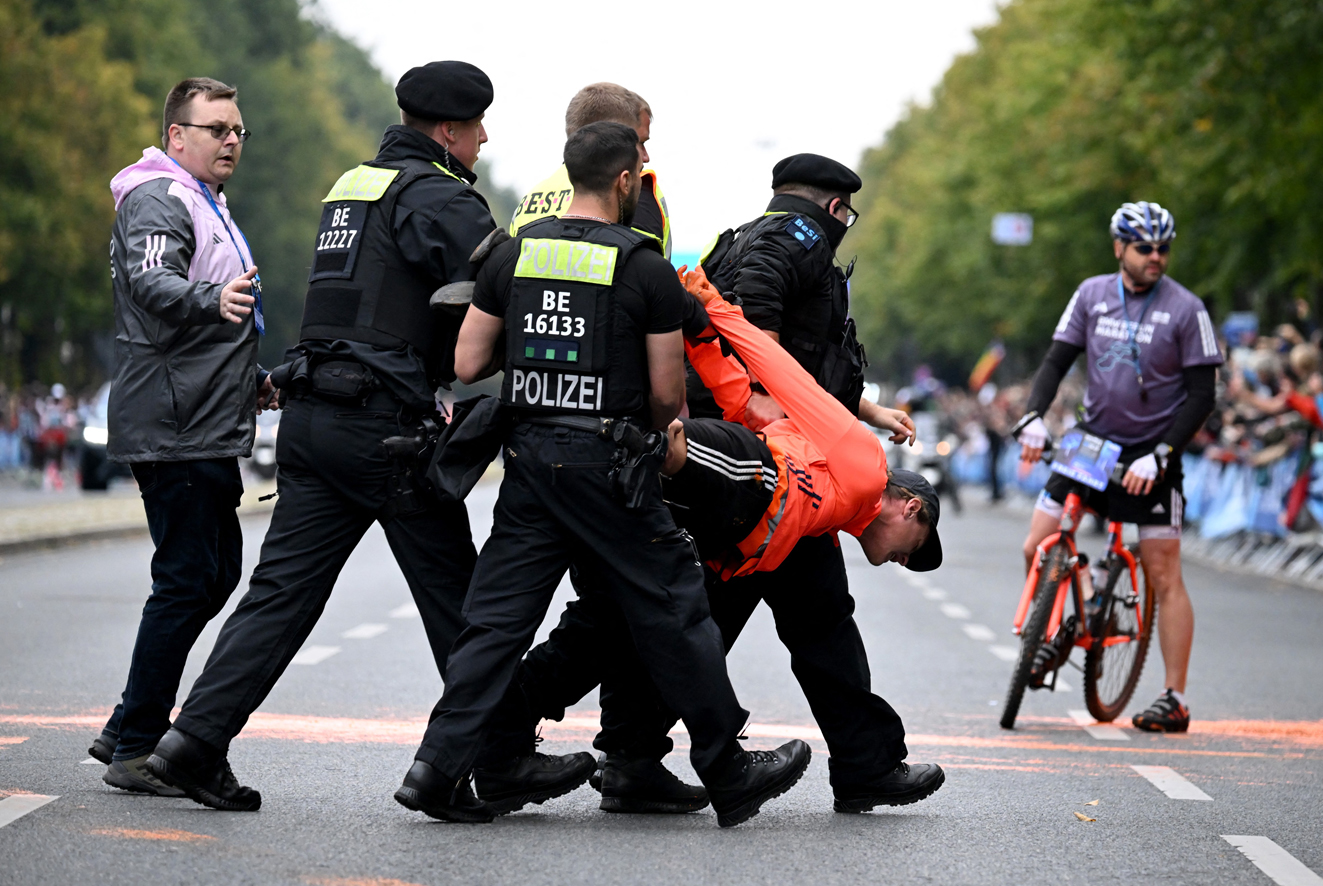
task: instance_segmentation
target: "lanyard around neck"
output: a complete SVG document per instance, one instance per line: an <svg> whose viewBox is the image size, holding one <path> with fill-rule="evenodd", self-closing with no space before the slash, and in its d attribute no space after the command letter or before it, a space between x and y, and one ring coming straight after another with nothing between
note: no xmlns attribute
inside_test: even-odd
<svg viewBox="0 0 1323 886"><path fill-rule="evenodd" d="M1117 282L1118 294L1123 314L1123 321L1126 329L1131 352L1134 359L1138 381L1141 391L1144 385L1142 370L1140 366L1140 350L1137 340L1137 333L1156 295L1161 284L1161 279L1156 282L1145 299L1139 316L1132 326L1129 314L1122 274L1118 271Z"/></svg>

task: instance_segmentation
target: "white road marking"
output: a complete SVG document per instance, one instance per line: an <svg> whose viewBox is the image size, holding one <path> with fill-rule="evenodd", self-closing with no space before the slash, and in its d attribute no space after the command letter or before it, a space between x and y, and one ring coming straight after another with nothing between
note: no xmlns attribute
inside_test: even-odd
<svg viewBox="0 0 1323 886"><path fill-rule="evenodd" d="M928 600L941 601L947 599L948 595L946 591L938 588L927 588L922 591L922 596Z"/></svg>
<svg viewBox="0 0 1323 886"><path fill-rule="evenodd" d="M940 608L943 614L952 619L966 619L970 618L972 614L968 608L958 603L943 603Z"/></svg>
<svg viewBox="0 0 1323 886"><path fill-rule="evenodd" d="M14 794L0 801L0 827L6 826L23 816L57 799L59 796L52 796L33 794Z"/></svg>
<svg viewBox="0 0 1323 886"><path fill-rule="evenodd" d="M1093 738L1106 741L1129 741L1131 737L1118 727L1097 723L1094 717L1085 710L1072 709L1068 711L1069 716L1087 732Z"/></svg>
<svg viewBox="0 0 1323 886"><path fill-rule="evenodd" d="M98 760L92 757L88 757L88 758L80 762L80 765L105 765Z"/></svg>
<svg viewBox="0 0 1323 886"><path fill-rule="evenodd" d="M1268 837L1239 835L1222 835L1223 839L1239 850L1250 861L1279 886L1323 886L1323 878L1302 863Z"/></svg>
<svg viewBox="0 0 1323 886"><path fill-rule="evenodd" d="M962 626L963 631L973 640L981 642L989 642L995 639L996 635L990 627L980 624L966 624Z"/></svg>
<svg viewBox="0 0 1323 886"><path fill-rule="evenodd" d="M1058 675L1055 684L1055 691L1060 692L1069 692L1073 691L1071 685L1065 680Z"/></svg>
<svg viewBox="0 0 1323 886"><path fill-rule="evenodd" d="M1210 796L1169 767L1161 766L1131 765L1132 768L1170 798L1180 800L1213 801Z"/></svg>
<svg viewBox="0 0 1323 886"><path fill-rule="evenodd" d="M990 645L987 650L1004 662L1015 662L1018 658L1019 650L1017 647L1002 645Z"/></svg>
<svg viewBox="0 0 1323 886"><path fill-rule="evenodd" d="M312 645L305 647L291 659L291 664L302 665L315 665L320 663L340 652L342 647L334 646Z"/></svg>
<svg viewBox="0 0 1323 886"><path fill-rule="evenodd" d="M409 602L394 609L389 613L389 617L399 619L420 617L420 613L415 603Z"/></svg>
<svg viewBox="0 0 1323 886"><path fill-rule="evenodd" d="M388 625L376 623L363 623L342 633L341 638L361 640L370 639L380 635L388 630Z"/></svg>

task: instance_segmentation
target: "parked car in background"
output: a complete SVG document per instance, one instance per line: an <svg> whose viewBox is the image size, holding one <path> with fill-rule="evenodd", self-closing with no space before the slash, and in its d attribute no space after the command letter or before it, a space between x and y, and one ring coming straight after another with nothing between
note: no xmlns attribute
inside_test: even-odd
<svg viewBox="0 0 1323 886"><path fill-rule="evenodd" d="M112 478L132 476L128 465L109 462L107 456L108 430L107 414L111 383L107 382L101 386L89 410L85 414L81 433L80 484L83 490L106 490Z"/></svg>
<svg viewBox="0 0 1323 886"><path fill-rule="evenodd" d="M257 418L252 456L245 461L253 472L264 479L273 479L276 473L276 444L281 413L277 410L264 410Z"/></svg>

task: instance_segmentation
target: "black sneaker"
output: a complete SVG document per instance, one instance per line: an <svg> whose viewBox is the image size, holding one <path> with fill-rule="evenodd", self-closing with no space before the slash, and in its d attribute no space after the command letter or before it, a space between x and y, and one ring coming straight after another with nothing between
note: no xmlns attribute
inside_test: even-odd
<svg viewBox="0 0 1323 886"><path fill-rule="evenodd" d="M149 755L145 754L139 757L111 763L103 776L103 781L107 784L120 789L136 793L152 794L163 797L176 798L186 796L184 790L165 784L143 767Z"/></svg>
<svg viewBox="0 0 1323 886"><path fill-rule="evenodd" d="M575 754L556 756L539 753L514 758L498 768L473 769L474 787L479 797L499 815L515 811L530 803L541 804L548 800L569 793L585 783L596 769L596 762L590 753L581 752Z"/></svg>
<svg viewBox="0 0 1323 886"><path fill-rule="evenodd" d="M704 780L713 807L717 814L719 827L733 827L758 814L763 803L788 791L802 776L811 758L811 749L803 740L793 740L772 751L744 751L735 745L725 763L718 765Z"/></svg>
<svg viewBox="0 0 1323 886"><path fill-rule="evenodd" d="M945 778L943 770L936 764L909 764L902 762L894 769L880 778L856 785L833 785L835 798L834 810L839 813L861 813L869 811L878 805L895 806L909 805L929 797L943 785Z"/></svg>
<svg viewBox="0 0 1323 886"><path fill-rule="evenodd" d="M660 762L647 758L632 759L618 753L605 756L601 778L601 810L609 812L632 813L687 813L702 809L709 804L708 792L702 787L687 785L674 775Z"/></svg>
<svg viewBox="0 0 1323 886"><path fill-rule="evenodd" d="M1189 709L1177 700L1171 689L1167 689L1148 709L1134 716L1132 722L1135 728L1146 731L1171 733L1188 731L1190 720Z"/></svg>
<svg viewBox="0 0 1323 886"><path fill-rule="evenodd" d="M113 754L118 744L118 734L104 729L88 749L88 754L96 760L109 766L113 761Z"/></svg>
<svg viewBox="0 0 1323 886"><path fill-rule="evenodd" d="M451 779L434 767L422 761L415 761L406 775L402 785L394 794L394 799L408 809L422 812L435 819L459 823L489 823L498 815L492 807L478 799L474 794L469 779Z"/></svg>
<svg viewBox="0 0 1323 886"><path fill-rule="evenodd" d="M261 805L260 792L238 783L223 752L201 740L172 727L160 741L145 763L146 770L167 785L179 788L192 800L208 807L225 811L257 811Z"/></svg>

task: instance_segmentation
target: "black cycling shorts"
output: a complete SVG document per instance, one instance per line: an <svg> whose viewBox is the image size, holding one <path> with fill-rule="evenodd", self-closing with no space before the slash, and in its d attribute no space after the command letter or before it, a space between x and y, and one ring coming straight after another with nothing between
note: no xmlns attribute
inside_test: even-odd
<svg viewBox="0 0 1323 886"><path fill-rule="evenodd" d="M717 557L742 540L755 528L772 500L778 478L777 465L762 436L739 424L711 418L683 418L688 455L685 464L673 477L663 479L663 494L677 524L693 537L704 560Z"/></svg>
<svg viewBox="0 0 1323 886"><path fill-rule="evenodd" d="M1173 452L1163 476L1146 496L1134 496L1126 492L1119 482L1112 482L1104 492L1091 489L1053 472L1041 495L1059 504L1064 503L1067 494L1073 489L1087 493L1084 499L1085 506L1106 519L1141 526L1169 526L1179 529L1182 525L1184 504L1181 453ZM1123 447L1119 460L1123 465L1151 453L1155 443Z"/></svg>

